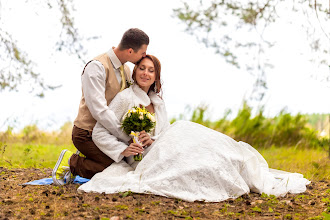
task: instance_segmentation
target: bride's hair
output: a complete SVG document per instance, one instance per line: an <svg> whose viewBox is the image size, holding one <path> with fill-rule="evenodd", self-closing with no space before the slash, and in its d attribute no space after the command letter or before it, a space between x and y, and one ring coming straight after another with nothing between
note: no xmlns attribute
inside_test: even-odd
<svg viewBox="0 0 330 220"><path fill-rule="evenodd" d="M134 67L132 75L133 80L136 81L136 71L141 61L146 58L151 60L153 62L155 71L155 81L150 87L148 92L152 91L156 92L161 98L161 91L162 93L161 86L162 88L161 77L161 65L159 60L155 56L148 54L147 55L137 62Z"/></svg>

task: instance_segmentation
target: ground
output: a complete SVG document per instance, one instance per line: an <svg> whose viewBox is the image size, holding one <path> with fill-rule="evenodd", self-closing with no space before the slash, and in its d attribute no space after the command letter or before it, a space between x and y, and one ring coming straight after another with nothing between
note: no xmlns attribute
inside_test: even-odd
<svg viewBox="0 0 330 220"><path fill-rule="evenodd" d="M311 183L305 193L296 195L290 194L280 198L252 193L240 197L236 199L232 199L217 203L194 202L194 203L181 201L181 200L152 195L138 194L129 192L118 194L103 194L85 193L79 194L76 189L79 185L73 184L61 187L50 185L37 186L21 185L23 183L34 180L50 177L51 173L51 169L9 169L0 167L0 219L116 219L233 219L328 219L330 212L330 181L324 180Z"/></svg>

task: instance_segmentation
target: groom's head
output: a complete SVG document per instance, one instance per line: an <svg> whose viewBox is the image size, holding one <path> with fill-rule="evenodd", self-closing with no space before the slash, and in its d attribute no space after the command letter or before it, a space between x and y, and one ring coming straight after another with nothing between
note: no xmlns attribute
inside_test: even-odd
<svg viewBox="0 0 330 220"><path fill-rule="evenodd" d="M131 28L125 32L118 46L119 50L123 51L127 49L127 60L133 63L134 63L138 62L141 58L146 56L146 54L147 48L149 44L149 39L148 35L141 30L137 28Z"/></svg>

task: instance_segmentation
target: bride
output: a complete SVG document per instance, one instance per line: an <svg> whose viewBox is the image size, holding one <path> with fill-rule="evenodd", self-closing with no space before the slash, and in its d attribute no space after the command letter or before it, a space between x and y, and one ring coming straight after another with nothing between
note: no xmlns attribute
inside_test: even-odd
<svg viewBox="0 0 330 220"><path fill-rule="evenodd" d="M120 121L128 110L135 106L145 106L149 112L155 113L156 125L151 134L142 131L139 137L142 145L131 143L122 143L123 131L116 131L110 132L98 122L93 130L92 138L96 145L107 155L116 161L102 172L97 174L88 182L80 186L77 190L82 192L115 193L127 191L152 194L176 198L188 201L198 201L217 202L232 198L236 198L251 191L258 193L265 193L269 195L282 196L288 193L303 193L310 182L300 174L286 172L269 168L267 163L260 153L248 144L243 142L238 142L223 134L198 124L187 121L179 121L170 125L167 118L164 101L160 96L161 86L161 66L159 60L154 56L148 55L135 65L132 76L135 82L134 84L117 95L109 106ZM134 161L131 157L139 153L143 153L143 161Z"/></svg>

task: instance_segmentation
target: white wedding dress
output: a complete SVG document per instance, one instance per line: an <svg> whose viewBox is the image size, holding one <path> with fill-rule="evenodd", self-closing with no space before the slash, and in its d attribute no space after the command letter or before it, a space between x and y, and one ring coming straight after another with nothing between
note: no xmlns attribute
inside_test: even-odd
<svg viewBox="0 0 330 220"><path fill-rule="evenodd" d="M197 201L217 202L232 198L236 198L251 191L261 193L278 196L283 196L288 193L303 193L310 182L300 174L270 169L262 156L251 146L243 142L237 142L231 138L221 133L195 123L187 121L179 121L169 126L165 126L160 134L152 145L145 150L145 155L142 161L131 166L123 160L114 163L102 172L97 174L88 182L80 186L77 190L82 192L115 193L129 191L140 193L147 193L176 198L188 201ZM105 130L99 126L93 132L93 138L98 139L97 135L104 135ZM112 146L103 143L100 149ZM157 119L157 112L155 107Z"/></svg>

